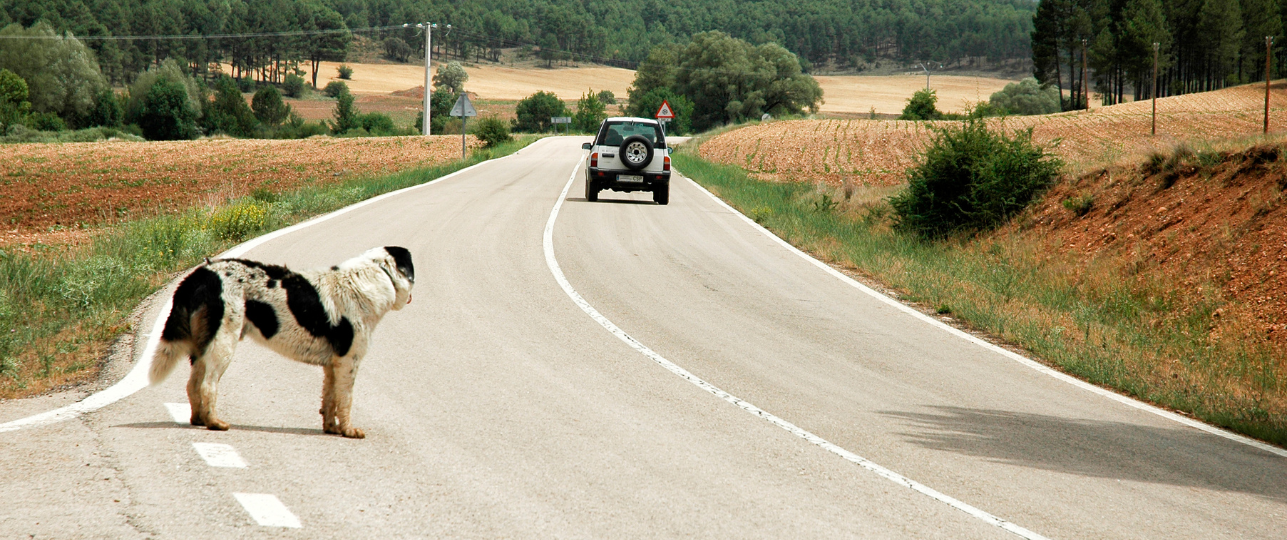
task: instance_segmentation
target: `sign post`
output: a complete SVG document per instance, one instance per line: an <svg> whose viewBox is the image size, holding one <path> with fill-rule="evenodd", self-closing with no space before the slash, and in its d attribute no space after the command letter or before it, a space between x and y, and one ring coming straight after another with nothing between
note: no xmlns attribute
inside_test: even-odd
<svg viewBox="0 0 1287 540"><path fill-rule="evenodd" d="M656 113L655 116L661 124L663 129L663 137L665 133L665 127L667 123L675 118L673 110L667 100L663 100L663 102Z"/></svg>
<svg viewBox="0 0 1287 540"><path fill-rule="evenodd" d="M477 113L466 93L462 93L455 103L450 113L451 116L460 117L462 120L462 159L466 158L466 127L468 117L476 117Z"/></svg>

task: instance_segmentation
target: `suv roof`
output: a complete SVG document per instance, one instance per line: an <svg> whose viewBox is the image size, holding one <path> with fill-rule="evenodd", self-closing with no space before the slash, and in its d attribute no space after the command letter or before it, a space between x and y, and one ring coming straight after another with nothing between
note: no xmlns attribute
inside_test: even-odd
<svg viewBox="0 0 1287 540"><path fill-rule="evenodd" d="M604 120L604 122L627 121L642 122L647 123L658 124L657 120L653 119L644 118L636 117L611 117Z"/></svg>

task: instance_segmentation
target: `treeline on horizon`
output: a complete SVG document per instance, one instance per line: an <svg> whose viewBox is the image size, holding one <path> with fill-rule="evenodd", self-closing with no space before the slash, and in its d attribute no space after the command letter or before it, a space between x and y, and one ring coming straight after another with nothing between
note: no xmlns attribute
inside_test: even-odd
<svg viewBox="0 0 1287 540"><path fill-rule="evenodd" d="M1278 74L1287 58L1287 45L1283 39L1287 0L1042 0L1035 15L1032 39L1034 75L1041 83L1052 85L1069 94L1063 104L1064 110L1085 108L1087 98L1083 90L1087 85L1103 97L1103 104L1121 103L1128 95L1137 100L1150 98L1153 84L1154 43L1158 43L1157 93L1159 97L1211 90L1265 80L1266 37L1274 37L1273 74ZM1083 61L1090 74L1090 85L1084 84Z"/></svg>
<svg viewBox="0 0 1287 540"><path fill-rule="evenodd" d="M577 59L634 68L657 45L683 43L697 33L716 29L755 44L777 43L812 64L828 63L843 69L860 69L881 59L948 64L977 60L996 62L1027 59L1036 3L1031 0L766 0L749 2L738 0L478 0L460 3L424 0L0 0L0 27L14 22L28 27L43 19L60 32L70 32L78 37L205 35L365 29L430 21L442 25L434 36L435 55L442 51L459 58L496 60L501 49L528 48L547 61ZM322 35L210 39L113 40L87 39L105 76L114 84L128 83L133 76L169 57L182 60L202 75L213 61L229 62L236 73L245 72L276 83L291 64L345 59L352 37L342 32ZM377 41L399 38L414 56L423 56L424 39L415 28L398 28L369 34Z"/></svg>

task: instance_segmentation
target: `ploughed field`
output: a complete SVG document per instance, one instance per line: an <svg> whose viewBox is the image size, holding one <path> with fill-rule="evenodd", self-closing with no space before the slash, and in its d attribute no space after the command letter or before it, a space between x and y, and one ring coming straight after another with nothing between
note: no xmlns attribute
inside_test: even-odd
<svg viewBox="0 0 1287 540"><path fill-rule="evenodd" d="M426 137L342 138L317 137L303 140L211 139L173 142L110 142L6 145L6 159L0 161L0 244L46 239L70 231L123 218L144 216L199 204L213 204L251 193L258 188L281 191L307 184L335 181L352 175L375 175L446 162L460 157L461 141L457 135ZM481 142L471 136L467 144L472 148L481 147Z"/></svg>
<svg viewBox="0 0 1287 540"><path fill-rule="evenodd" d="M748 126L717 135L701 145L701 153L706 159L742 167L764 178L786 181L812 181L820 178L833 185L848 182L870 185L896 185L904 182L904 171L911 166L933 133L931 128L952 125L952 121L928 122L862 120L803 120L772 122ZM1158 99L1157 137L1151 136L1151 101L1141 101L1078 112L990 120L1011 129L1033 128L1033 138L1077 168L1126 159L1141 159L1156 150L1168 150L1183 141L1195 143L1245 137L1262 133L1264 86L1252 84L1211 92ZM1287 81L1272 84L1271 127L1287 128Z"/></svg>

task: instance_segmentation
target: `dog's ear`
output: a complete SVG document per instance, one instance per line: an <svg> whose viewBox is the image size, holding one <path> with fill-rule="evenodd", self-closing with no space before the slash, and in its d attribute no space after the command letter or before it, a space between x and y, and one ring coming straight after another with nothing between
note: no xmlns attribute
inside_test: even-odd
<svg viewBox="0 0 1287 540"><path fill-rule="evenodd" d="M414 266L412 260L409 250L396 246L387 246L383 248L393 260L397 270L407 278L411 283L415 282Z"/></svg>

